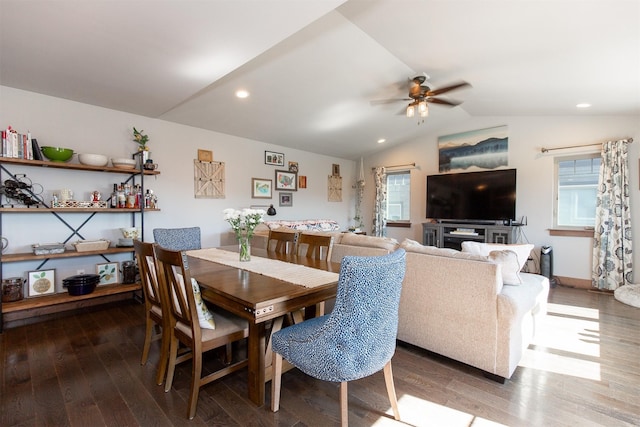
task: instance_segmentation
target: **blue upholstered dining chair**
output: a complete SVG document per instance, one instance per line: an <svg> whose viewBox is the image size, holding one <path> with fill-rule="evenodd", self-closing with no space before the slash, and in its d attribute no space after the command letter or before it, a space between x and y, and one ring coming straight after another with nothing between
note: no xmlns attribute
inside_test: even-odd
<svg viewBox="0 0 640 427"><path fill-rule="evenodd" d="M348 426L347 382L366 377L383 369L387 391L395 419L400 420L391 367L391 360L396 348L399 303L406 262L404 249L399 249L387 255L372 257L345 256L342 261L339 277L335 308L330 314L308 320L282 329L272 335L273 363L272 396L271 410L276 412L279 408L282 366L283 358L306 374L321 380L341 383L340 392L340 402L342 425Z"/></svg>
<svg viewBox="0 0 640 427"><path fill-rule="evenodd" d="M184 228L157 228L153 229L153 234L155 242L163 248L176 251L201 249L201 232L200 227L188 227Z"/></svg>

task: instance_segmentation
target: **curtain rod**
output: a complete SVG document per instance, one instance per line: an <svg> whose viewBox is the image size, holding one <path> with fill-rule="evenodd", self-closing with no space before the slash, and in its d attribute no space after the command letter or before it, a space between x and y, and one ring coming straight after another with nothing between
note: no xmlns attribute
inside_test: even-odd
<svg viewBox="0 0 640 427"><path fill-rule="evenodd" d="M541 148L541 153L546 153L550 151L565 149L578 148L593 146L600 146L603 144L601 143L594 143L592 144L579 145L549 148ZM633 142L633 138L629 138L625 140L628 144Z"/></svg>
<svg viewBox="0 0 640 427"><path fill-rule="evenodd" d="M413 163L406 164L387 166L382 166L387 169L391 168L395 168L412 167L416 167L416 163L415 162ZM375 170L376 168L377 167L372 167L372 170Z"/></svg>

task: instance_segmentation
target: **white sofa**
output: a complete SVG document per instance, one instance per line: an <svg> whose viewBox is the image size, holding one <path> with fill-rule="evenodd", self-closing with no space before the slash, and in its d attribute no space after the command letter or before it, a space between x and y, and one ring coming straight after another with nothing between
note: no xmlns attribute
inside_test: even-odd
<svg viewBox="0 0 640 427"><path fill-rule="evenodd" d="M510 378L535 334L536 326L546 316L546 305L550 284L546 277L534 274L520 273L516 255L511 250L517 247L508 245L510 250L503 251L504 247L483 247L494 255L490 257L471 253L425 246L407 239L401 245L391 239L344 234L334 245L332 259L339 262L344 255L368 256L384 254L401 246L407 251L407 264L399 311L398 340L414 345L480 369L489 377L498 381ZM503 276L510 282L521 280L517 285L506 285ZM530 251L531 245L523 248Z"/></svg>

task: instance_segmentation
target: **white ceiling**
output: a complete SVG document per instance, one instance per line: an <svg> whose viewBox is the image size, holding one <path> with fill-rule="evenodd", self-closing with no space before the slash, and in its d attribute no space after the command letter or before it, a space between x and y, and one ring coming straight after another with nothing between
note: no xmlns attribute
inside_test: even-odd
<svg viewBox="0 0 640 427"><path fill-rule="evenodd" d="M106 0L0 0L0 81L3 85L327 155L352 159L410 140L471 116L550 115L640 115L640 0L369 0L255 0L155 0L110 1ZM464 102L454 109L431 104L429 116L423 124L399 114L407 103L371 105L370 100L407 97L407 78L424 73L430 75L429 85L436 89L465 79L472 87L450 93L450 98ZM250 91L250 98L240 100L233 95L240 88ZM593 104L585 111L576 108L579 101ZM375 143L380 138L387 138L386 144Z"/></svg>

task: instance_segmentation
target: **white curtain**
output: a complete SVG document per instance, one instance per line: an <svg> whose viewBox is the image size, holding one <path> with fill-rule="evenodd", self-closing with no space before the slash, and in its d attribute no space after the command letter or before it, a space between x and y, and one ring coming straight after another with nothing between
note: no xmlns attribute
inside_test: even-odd
<svg viewBox="0 0 640 427"><path fill-rule="evenodd" d="M376 167L374 172L375 188L376 190L374 207L372 232L374 236L383 237L386 233L386 195L387 191L386 184L386 172L384 167Z"/></svg>
<svg viewBox="0 0 640 427"><path fill-rule="evenodd" d="M592 286L601 290L614 290L621 286L632 283L632 248L631 217L629 197L628 166L628 140L608 141L602 145L602 157L596 202L596 220L595 224L592 269Z"/></svg>

